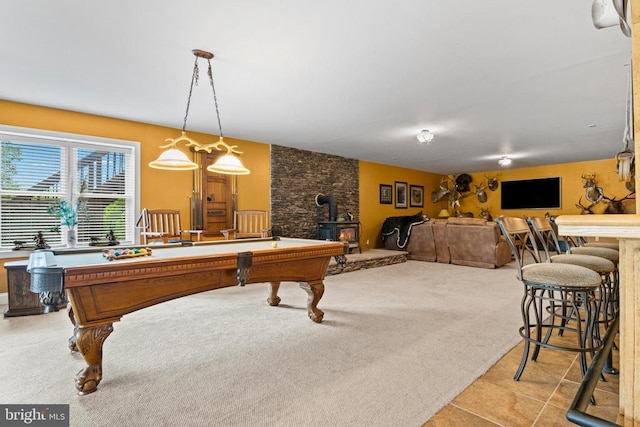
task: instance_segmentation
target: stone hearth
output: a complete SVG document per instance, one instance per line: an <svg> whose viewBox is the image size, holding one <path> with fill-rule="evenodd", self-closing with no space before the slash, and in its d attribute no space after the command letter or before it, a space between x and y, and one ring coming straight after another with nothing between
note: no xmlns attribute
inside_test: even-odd
<svg viewBox="0 0 640 427"><path fill-rule="evenodd" d="M396 251L379 249L364 250L361 254L357 253L347 255L347 262L345 268L342 268L338 266L334 258L332 258L329 266L327 275L332 275L355 271L363 269L373 268L406 262L407 260L407 253L402 251Z"/></svg>

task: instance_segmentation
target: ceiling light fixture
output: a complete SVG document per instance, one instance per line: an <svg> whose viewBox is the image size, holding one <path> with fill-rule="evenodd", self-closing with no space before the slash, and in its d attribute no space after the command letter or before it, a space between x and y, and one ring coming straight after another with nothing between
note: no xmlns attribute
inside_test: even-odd
<svg viewBox="0 0 640 427"><path fill-rule="evenodd" d="M421 145L426 145L430 143L433 139L434 138L434 134L428 130L423 130L417 135L417 139Z"/></svg>
<svg viewBox="0 0 640 427"><path fill-rule="evenodd" d="M220 151L226 150L226 154L222 156L213 164L207 167L208 171L224 174L237 175L245 175L251 172L243 166L241 162L234 154L241 154L236 145L230 146L224 142L216 93L212 73L211 60L214 56L212 53L194 48L193 53L196 58L195 60L181 136L175 139L168 138L164 141L169 143L159 147L169 149L160 154L159 158L149 163L149 167L166 170L194 170L200 166L188 158L186 154L176 148L177 142L187 141L186 147L192 147L196 151L204 151L211 153L213 149ZM194 83L197 85L199 74L198 62L199 58L205 58L208 63L208 76L213 92L217 120L219 131L219 141L209 144L201 144L186 135L186 126Z"/></svg>
<svg viewBox="0 0 640 427"><path fill-rule="evenodd" d="M507 156L503 156L498 160L498 164L502 167L504 167L508 166L512 163L512 159Z"/></svg>

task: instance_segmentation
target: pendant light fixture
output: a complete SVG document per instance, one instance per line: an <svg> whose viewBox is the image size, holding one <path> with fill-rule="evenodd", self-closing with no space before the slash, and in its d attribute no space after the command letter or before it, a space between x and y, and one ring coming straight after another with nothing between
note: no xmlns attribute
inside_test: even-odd
<svg viewBox="0 0 640 427"><path fill-rule="evenodd" d="M194 48L193 53L196 58L195 60L181 136L175 139L167 138L168 144L159 147L168 149L160 154L159 158L149 163L149 167L166 170L194 170L200 166L188 158L186 154L176 147L178 142L185 141L187 147L192 147L196 151L204 151L211 153L213 149L220 151L227 151L215 163L207 167L208 171L217 173L235 175L245 175L251 172L243 166L241 162L234 154L241 154L236 145L230 146L224 142L217 99L212 72L211 60L214 56L212 53ZM212 88L219 132L219 141L209 144L201 144L186 135L186 126L194 83L197 85L199 74L198 61L201 57L208 61L208 75L210 84Z"/></svg>

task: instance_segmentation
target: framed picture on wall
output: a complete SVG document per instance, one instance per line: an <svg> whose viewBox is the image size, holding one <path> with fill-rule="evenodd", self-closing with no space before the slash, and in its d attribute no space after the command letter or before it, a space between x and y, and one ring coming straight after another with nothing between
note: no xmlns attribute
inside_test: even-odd
<svg viewBox="0 0 640 427"><path fill-rule="evenodd" d="M395 208L408 208L407 201L407 191L408 191L406 182L401 182L395 181Z"/></svg>
<svg viewBox="0 0 640 427"><path fill-rule="evenodd" d="M390 185L384 184L380 184L380 192L379 196L380 204L392 204L393 198L393 187Z"/></svg>
<svg viewBox="0 0 640 427"><path fill-rule="evenodd" d="M410 190L409 194L410 194L409 198L411 207L424 207L424 187L416 185L410 185Z"/></svg>

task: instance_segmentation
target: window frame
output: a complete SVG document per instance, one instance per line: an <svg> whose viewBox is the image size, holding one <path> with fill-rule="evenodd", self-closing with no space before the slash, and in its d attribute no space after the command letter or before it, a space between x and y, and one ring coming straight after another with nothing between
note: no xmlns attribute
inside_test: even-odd
<svg viewBox="0 0 640 427"><path fill-rule="evenodd" d="M140 187L141 157L140 142L134 141L101 137L90 135L76 134L39 129L0 125L0 140L23 142L49 145L54 146L64 146L72 149L93 147L97 150L113 148L113 152L126 152L130 153L131 158L127 165L133 165L133 171L127 170L128 179L134 179L131 200L132 205L130 214L133 220L126 223L125 227L127 239L121 243L138 243L140 239L134 224L140 210ZM66 187L66 198L78 197L78 190L74 184L77 173L77 161L71 161L66 174L61 170L65 176L61 178L61 187ZM65 161L75 159L76 150L69 150L70 154ZM0 190L0 196L7 194L16 194L11 190ZM7 252L16 253L7 247L0 247L0 253ZM93 193L90 198L100 198L101 194ZM86 243L79 246L86 246Z"/></svg>

